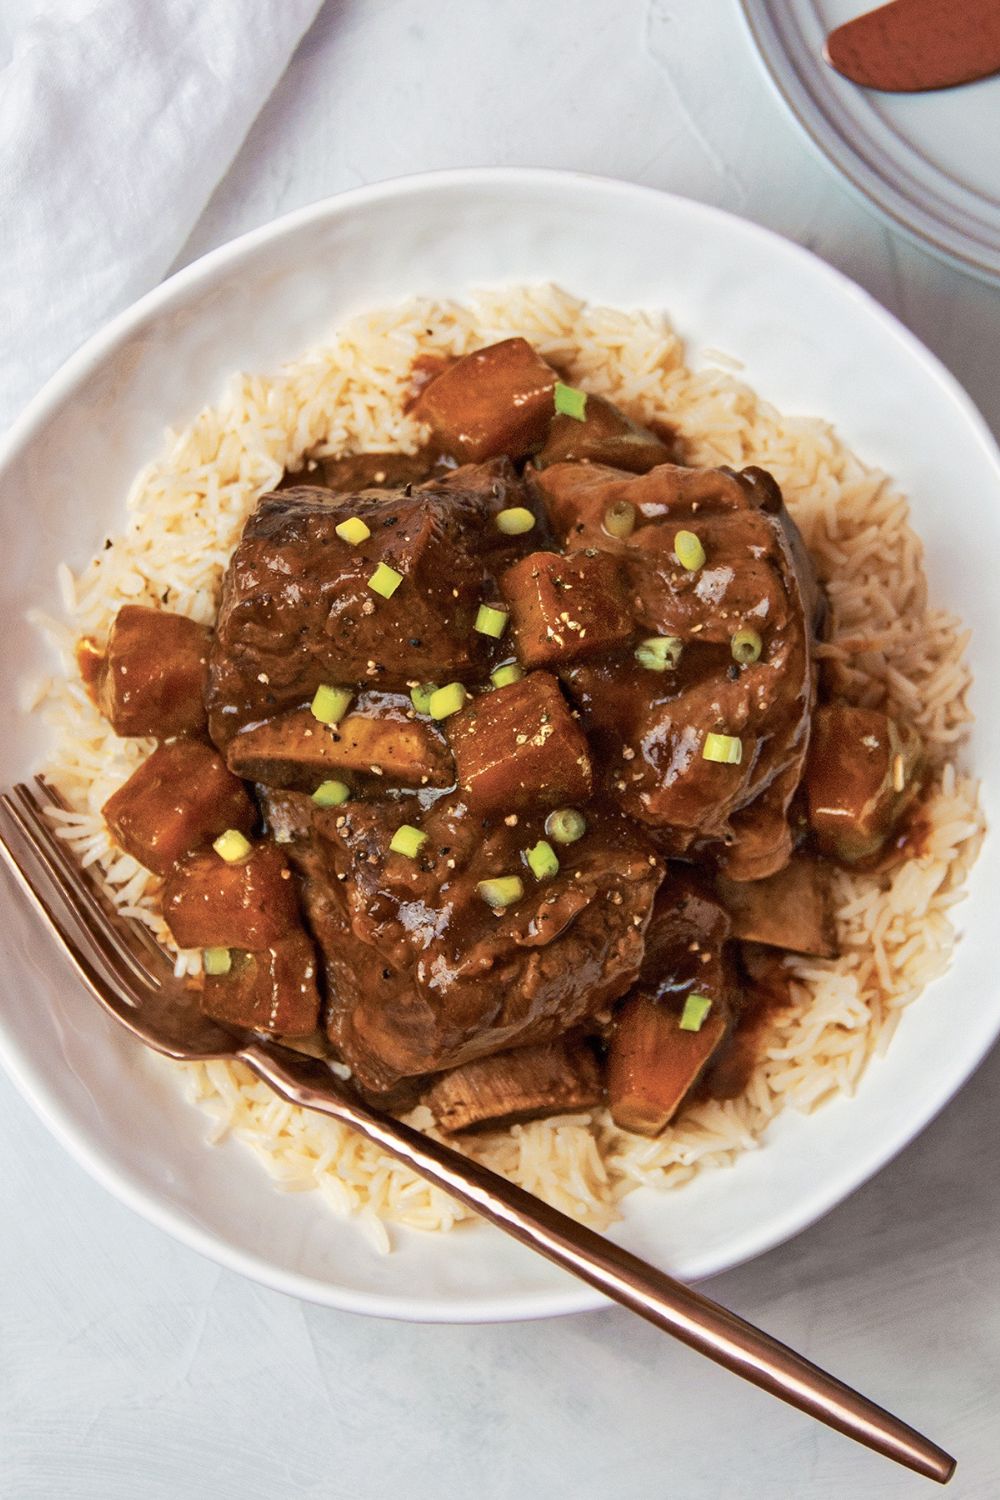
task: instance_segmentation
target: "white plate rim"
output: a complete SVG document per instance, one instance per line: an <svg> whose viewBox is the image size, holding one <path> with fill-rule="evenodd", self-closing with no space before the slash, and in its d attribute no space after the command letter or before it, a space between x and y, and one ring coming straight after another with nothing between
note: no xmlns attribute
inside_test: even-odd
<svg viewBox="0 0 1000 1500"><path fill-rule="evenodd" d="M151 316L182 300L188 288L221 265L232 265L267 242L329 216L398 195L404 196L438 186L478 187L486 180L510 186L576 183L593 185L612 197L669 200L709 222L739 227L739 231L806 265L863 308L935 380L944 398L957 405L1000 480L1000 450L980 412L955 377L899 320L856 283L808 249L759 224L681 195L597 175L554 168L456 168L392 178L331 196L275 219L213 250L151 290L97 331L50 379L0 441L0 470L29 443L58 403L121 342ZM316 1278L278 1269L268 1260L240 1251L147 1191L124 1181L110 1161L81 1142L38 1070L20 1052L0 1022L0 1063L40 1119L80 1165L116 1198L190 1248L275 1290L350 1312L416 1322L473 1323L520 1321L592 1310L608 1305L604 1296L567 1277L565 1288L465 1299L458 1305L447 1299L428 1298L417 1305L402 1296L347 1289ZM909 1122L886 1134L859 1174L856 1167L828 1176L812 1195L800 1198L791 1212L770 1215L766 1231L744 1237L738 1256L701 1264L690 1278L698 1282L755 1258L809 1227L877 1173L922 1133L971 1077L1000 1034L1000 1012L993 1029L950 1075L944 1070L927 1095L917 1128Z"/></svg>

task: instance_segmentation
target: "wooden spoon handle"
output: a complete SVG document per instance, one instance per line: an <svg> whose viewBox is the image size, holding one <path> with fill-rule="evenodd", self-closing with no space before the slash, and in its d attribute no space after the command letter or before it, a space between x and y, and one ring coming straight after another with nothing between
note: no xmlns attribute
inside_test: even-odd
<svg viewBox="0 0 1000 1500"><path fill-rule="evenodd" d="M995 0L894 0L859 16L830 32L823 51L827 62L848 79L863 86L891 92L912 92L952 87L970 82L1000 70L1000 7Z"/></svg>

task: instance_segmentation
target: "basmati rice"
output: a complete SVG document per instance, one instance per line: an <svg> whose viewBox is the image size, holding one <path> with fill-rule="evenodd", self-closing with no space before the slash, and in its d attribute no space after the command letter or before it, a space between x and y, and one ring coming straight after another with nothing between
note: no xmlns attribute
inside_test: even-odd
<svg viewBox="0 0 1000 1500"><path fill-rule="evenodd" d="M75 577L61 565L58 580L67 618L40 620L62 652L63 668L31 696L52 725L53 743L46 769L74 810L60 815L60 830L86 864L98 863L120 907L170 941L156 910L159 882L112 844L99 812L104 801L152 749L152 742L118 739L91 704L75 672L74 646L81 633L102 638L121 602L158 604L210 624L216 614L222 573L254 501L309 452L325 454L419 448L422 430L403 410L413 362L419 354L459 355L500 338L521 333L586 389L610 396L637 418L667 420L683 434L693 464L762 465L777 478L827 588L833 631L819 652L845 698L897 712L920 729L932 772L928 836L922 852L886 875L835 873L840 956L836 960L790 959L790 1004L770 1018L758 1066L740 1098L695 1103L657 1140L634 1137L616 1128L605 1109L524 1124L465 1141L463 1149L578 1218L605 1227L623 1195L640 1186L677 1187L755 1147L782 1107L810 1110L837 1093L853 1093L869 1060L886 1047L903 1011L947 965L955 936L948 911L959 898L983 831L975 784L955 769L955 754L969 720L964 633L958 620L928 603L920 542L909 526L906 502L886 478L856 459L822 420L782 415L739 380L723 354L696 372L685 367L681 343L663 314L595 308L552 286L485 290L462 304L417 300L355 319L327 343L270 376L239 374L219 402L167 437L161 454L139 474L128 497L128 525ZM429 1230L447 1230L468 1216L465 1210L333 1121L286 1105L240 1065L217 1062L173 1067L213 1122L211 1140L234 1134L257 1154L281 1190L318 1190L333 1212L358 1215L376 1247L387 1249L386 1219ZM177 974L197 972L199 955L178 953ZM429 1110L420 1106L409 1119L429 1132L435 1128Z"/></svg>

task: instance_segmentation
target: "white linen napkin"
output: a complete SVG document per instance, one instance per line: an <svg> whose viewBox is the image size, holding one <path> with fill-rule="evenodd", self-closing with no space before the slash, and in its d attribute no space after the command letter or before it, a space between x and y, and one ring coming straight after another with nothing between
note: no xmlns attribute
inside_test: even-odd
<svg viewBox="0 0 1000 1500"><path fill-rule="evenodd" d="M0 433L57 366L108 318L164 277L316 12L321 0L33 0L28 2L13 33L10 60L0 73Z"/></svg>

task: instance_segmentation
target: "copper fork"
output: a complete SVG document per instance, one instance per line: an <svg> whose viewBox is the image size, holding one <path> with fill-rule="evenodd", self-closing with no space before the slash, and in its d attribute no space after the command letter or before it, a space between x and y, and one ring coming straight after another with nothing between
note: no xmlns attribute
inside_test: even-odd
<svg viewBox="0 0 1000 1500"><path fill-rule="evenodd" d="M80 867L46 815L46 806L60 804L57 795L39 778L36 792L21 784L0 798L0 850L16 881L58 941L77 974L100 1004L142 1043L171 1058L191 1061L221 1058L241 1061L285 1099L340 1121L504 1231L695 1350L855 1440L938 1483L948 1482L956 1461L918 1432L771 1336L478 1163L366 1104L323 1063L258 1036L224 1027L201 1015L190 992L174 977L170 959L141 924L120 917L91 872Z"/></svg>

